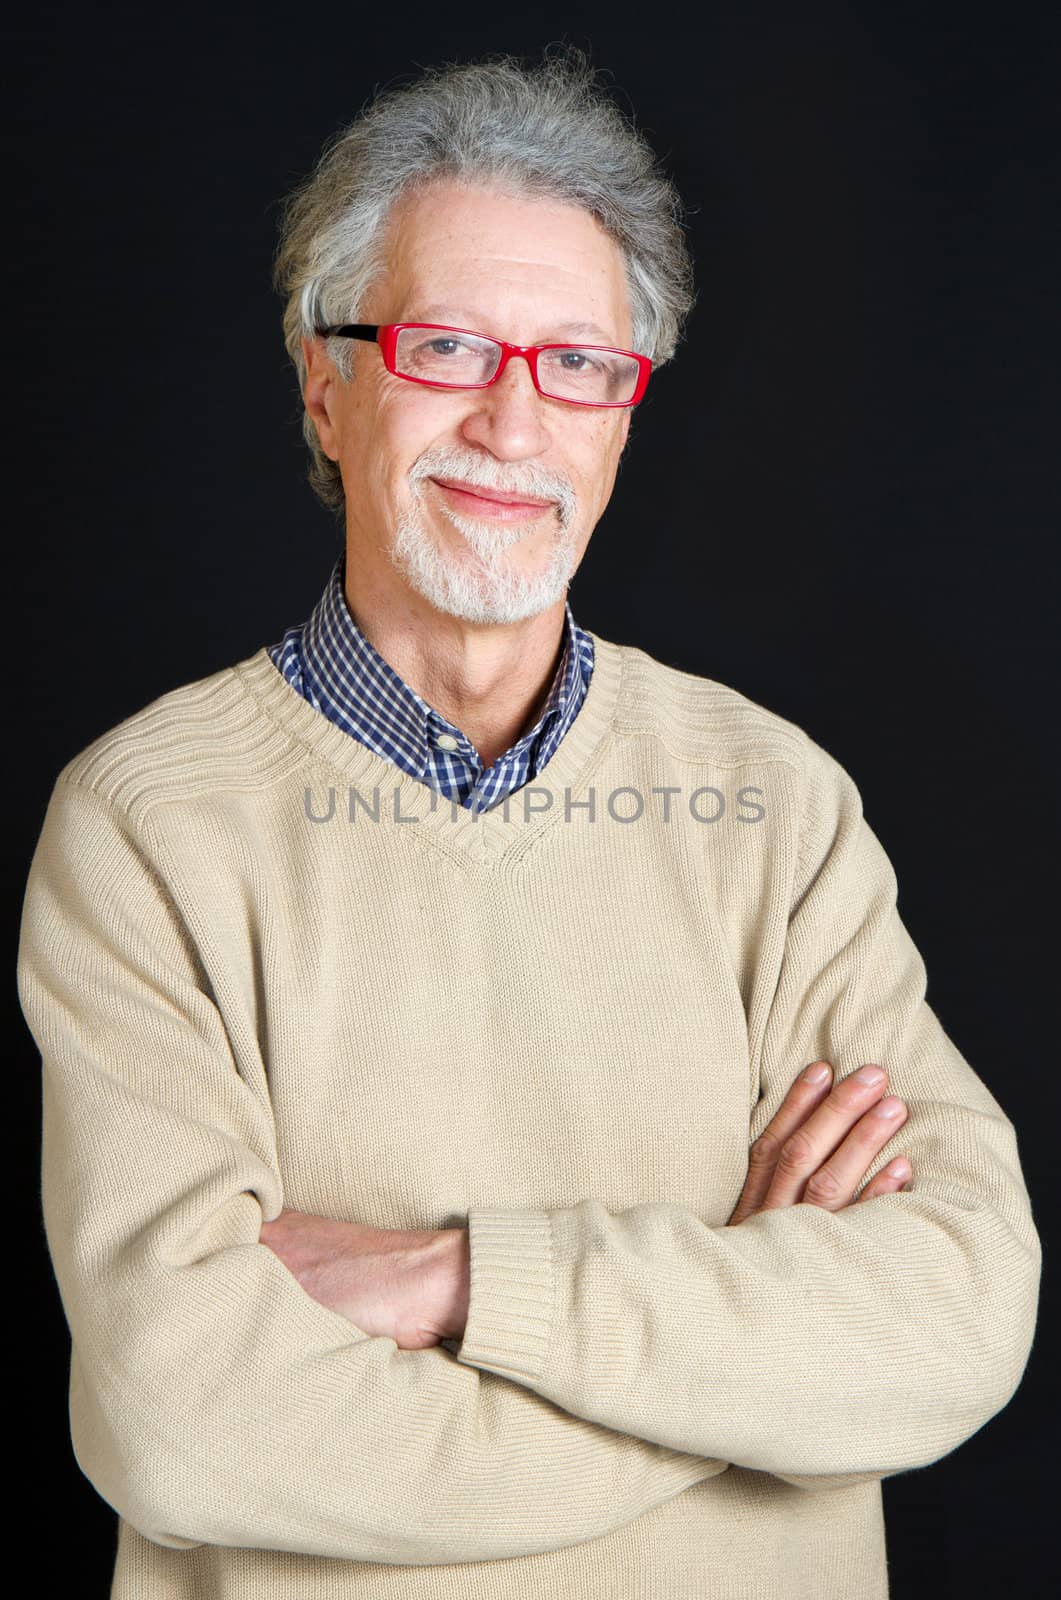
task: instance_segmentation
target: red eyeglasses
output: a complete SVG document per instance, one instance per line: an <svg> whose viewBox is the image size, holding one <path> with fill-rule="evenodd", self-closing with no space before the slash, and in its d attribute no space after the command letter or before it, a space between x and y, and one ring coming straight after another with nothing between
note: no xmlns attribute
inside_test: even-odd
<svg viewBox="0 0 1061 1600"><path fill-rule="evenodd" d="M320 337L346 337L379 343L386 369L397 377L431 387L450 389L482 389L496 382L513 356L526 359L535 387L545 397L579 405L602 407L631 407L642 399L653 366L650 359L634 352L602 346L561 344L521 346L473 331L423 323L402 323L383 325L353 324L315 328Z"/></svg>

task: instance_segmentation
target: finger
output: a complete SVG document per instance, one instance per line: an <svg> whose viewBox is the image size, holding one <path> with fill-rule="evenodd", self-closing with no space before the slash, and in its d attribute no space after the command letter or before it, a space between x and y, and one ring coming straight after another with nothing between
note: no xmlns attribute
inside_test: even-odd
<svg viewBox="0 0 1061 1600"><path fill-rule="evenodd" d="M802 1197L803 1201L836 1211L849 1204L873 1160L907 1120L909 1113L904 1103L895 1095L888 1095L864 1115L832 1154L807 1180Z"/></svg>
<svg viewBox="0 0 1061 1600"><path fill-rule="evenodd" d="M881 1195L898 1192L910 1186L910 1171L909 1164L903 1157L875 1175L856 1197L855 1203Z"/></svg>
<svg viewBox="0 0 1061 1600"><path fill-rule="evenodd" d="M779 1151L773 1176L763 1201L763 1209L800 1203L808 1179L832 1156L862 1116L874 1106L887 1091L887 1074L882 1068L866 1065L837 1084L806 1121L785 1139Z"/></svg>
<svg viewBox="0 0 1061 1600"><path fill-rule="evenodd" d="M810 1065L797 1077L775 1115L750 1148L747 1174L738 1204L730 1220L730 1225L735 1225L758 1210L768 1190L782 1145L826 1096L832 1084L832 1068L828 1062L818 1061ZM823 1067L826 1074L816 1083L813 1078Z"/></svg>

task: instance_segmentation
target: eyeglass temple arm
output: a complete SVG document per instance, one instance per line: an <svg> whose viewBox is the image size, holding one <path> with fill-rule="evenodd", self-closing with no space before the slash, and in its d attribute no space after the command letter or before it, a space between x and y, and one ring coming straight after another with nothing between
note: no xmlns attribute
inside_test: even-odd
<svg viewBox="0 0 1061 1600"><path fill-rule="evenodd" d="M377 339L380 325L354 324L347 325L319 326L315 328L316 334L321 337L338 336L373 341Z"/></svg>

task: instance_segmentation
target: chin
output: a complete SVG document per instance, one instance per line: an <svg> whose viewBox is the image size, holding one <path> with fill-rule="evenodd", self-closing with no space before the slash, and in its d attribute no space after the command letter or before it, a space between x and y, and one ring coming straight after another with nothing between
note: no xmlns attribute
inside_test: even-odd
<svg viewBox="0 0 1061 1600"><path fill-rule="evenodd" d="M479 624L515 623L536 616L563 601L577 562L577 548L568 531L562 534L554 519L551 555L531 557L506 552L543 530L541 517L518 525L446 513L446 520L461 537L463 548L452 553L452 534L432 537L423 517L414 511L399 519L391 557L411 587L440 612Z"/></svg>

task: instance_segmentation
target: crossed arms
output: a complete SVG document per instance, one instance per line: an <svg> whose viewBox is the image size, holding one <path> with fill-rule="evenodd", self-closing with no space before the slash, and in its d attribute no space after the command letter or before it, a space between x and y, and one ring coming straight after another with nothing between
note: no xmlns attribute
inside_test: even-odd
<svg viewBox="0 0 1061 1600"><path fill-rule="evenodd" d="M467 1228L436 1230L388 1230L285 1208L275 1220L263 1222L260 1237L317 1302L343 1315L366 1334L391 1338L403 1349L423 1349L464 1336L471 1292L470 1244ZM869 1063L834 1087L831 1064L819 1061L798 1075L776 1116L752 1146L746 1182L728 1224L734 1227L757 1213L801 1202L822 1205L833 1211L905 1188L910 1164L899 1158L880 1171L854 1195L872 1161L906 1120L906 1109L899 1097L885 1094L887 1072Z"/></svg>
<svg viewBox="0 0 1061 1600"><path fill-rule="evenodd" d="M594 1198L554 1212L477 1209L468 1213L476 1287L459 1352L400 1348L311 1297L259 1236L283 1211L283 1182L269 1100L240 1076L183 921L124 814L94 791L61 779L53 793L27 889L19 964L20 996L44 1062L43 1203L48 1243L72 1336L71 1419L77 1460L102 1496L147 1537L176 1548L211 1542L403 1564L485 1560L555 1549L607 1533L734 1463L811 1489L883 1476L935 1461L980 1428L1015 1392L1033 1340L1041 1255L1010 1123L924 1003L924 967L896 913L894 875L842 770L824 760L815 767L779 980L748 1015L754 1067L762 1093L748 1133L754 1149L805 1062L882 1062L909 1109L903 1145L916 1175L914 1189L833 1210L814 1204L782 1204L714 1229L679 1205L649 1203L612 1216Z"/></svg>

